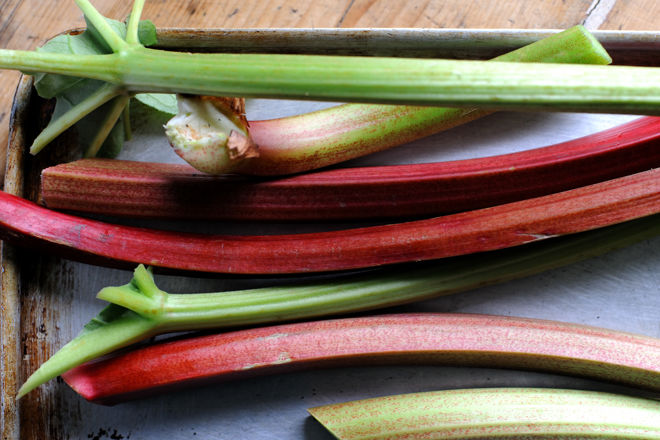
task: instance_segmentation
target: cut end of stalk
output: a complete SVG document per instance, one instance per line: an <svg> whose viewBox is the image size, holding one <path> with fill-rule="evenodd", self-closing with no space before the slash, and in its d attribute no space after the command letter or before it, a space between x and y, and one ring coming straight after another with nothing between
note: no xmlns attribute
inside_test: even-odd
<svg viewBox="0 0 660 440"><path fill-rule="evenodd" d="M612 64L613 60L611 56L593 34L582 25L578 25L565 31L565 33L570 33L571 37L574 38L568 46L567 44L567 49L571 49L571 45L576 46L582 44L589 49L578 52L585 57L579 61L584 64L607 65Z"/></svg>
<svg viewBox="0 0 660 440"><path fill-rule="evenodd" d="M244 100L236 98L221 98L204 96L178 95L179 113L165 125L165 131L171 145L177 154L196 169L209 174L222 174L235 172L248 160L259 157L259 149L250 136L244 108Z"/></svg>

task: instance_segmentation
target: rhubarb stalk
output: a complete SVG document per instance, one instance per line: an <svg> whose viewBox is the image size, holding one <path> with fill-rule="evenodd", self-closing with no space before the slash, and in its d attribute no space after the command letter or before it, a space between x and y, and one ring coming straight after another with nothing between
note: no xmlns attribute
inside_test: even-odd
<svg viewBox="0 0 660 440"><path fill-rule="evenodd" d="M485 110L472 109L359 104L346 104L311 113L272 120L250 121L248 134L256 147L256 154L248 160L241 156L232 158L226 144L232 132L241 133L244 129L233 124L218 124L227 112L213 108L205 97L178 95L180 113L166 124L165 131L174 150L185 160L197 169L212 174L238 173L243 174L270 175L290 174L326 166L409 142L478 118L489 113ZM567 63L580 64L609 64L611 60L602 47L582 26L577 26L495 58L494 61Z"/></svg>
<svg viewBox="0 0 660 440"><path fill-rule="evenodd" d="M389 396L311 408L309 413L340 440L395 439L441 439L466 440L502 438L511 439L551 438L556 439L601 439L605 440L654 439L660 438L660 403L653 400L592 391L524 388L491 388L487 389L464 389Z"/></svg>
<svg viewBox="0 0 660 440"><path fill-rule="evenodd" d="M313 220L391 218L410 216L429 216L471 210L548 194L634 173L660 166L660 117L645 117L592 135L547 147L498 156L438 163L347 168L312 172L295 176L259 181L236 178L208 176L184 164L149 163L120 160L84 159L43 169L41 179L41 202L49 208L118 216L200 219L261 220Z"/></svg>
<svg viewBox="0 0 660 440"><path fill-rule="evenodd" d="M253 274L306 273L372 267L397 263L428 260L516 246L556 236L580 232L660 213L660 168L558 193L483 209L428 219L385 225L311 233L251 236L186 233L116 225L55 212L23 199L0 192L0 235L9 242L58 251L68 257L117 266L139 263L165 268L204 272Z"/></svg>
<svg viewBox="0 0 660 440"><path fill-rule="evenodd" d="M660 231L660 224L657 218L646 218L640 220L581 234L568 238L559 238L519 248L444 261L402 272L392 271L363 275L348 280L314 285L271 287L243 291L196 294L169 294L157 288L151 274L142 266L137 268L133 279L128 285L104 288L97 296L111 303L74 339L56 353L30 376L19 392L23 395L43 383L82 363L156 334L184 330L241 326L305 318L371 309L416 301L436 296L452 294L473 288L526 276L582 260L657 235Z"/></svg>
<svg viewBox="0 0 660 440"><path fill-rule="evenodd" d="M0 51L0 67L35 72L53 73L95 79L120 86L129 92L184 93L201 95L234 96L402 104L472 106L500 109L550 110L642 114L658 114L660 110L659 69L633 66L605 66L447 60L303 55L186 53L150 49L135 45L120 44L117 52L107 55L71 55L8 50ZM89 19L102 20L92 14ZM85 15L91 11L85 7Z"/></svg>
<svg viewBox="0 0 660 440"><path fill-rule="evenodd" d="M158 392L171 387L184 387L216 380L230 379L317 367L345 365L402 364L414 365L431 364L509 368L542 371L609 381L660 391L660 340L653 338L585 326L536 319L468 314L395 314L297 323L176 339L121 352L97 361L82 365L64 374L64 380L86 399L101 403L113 403Z"/></svg>

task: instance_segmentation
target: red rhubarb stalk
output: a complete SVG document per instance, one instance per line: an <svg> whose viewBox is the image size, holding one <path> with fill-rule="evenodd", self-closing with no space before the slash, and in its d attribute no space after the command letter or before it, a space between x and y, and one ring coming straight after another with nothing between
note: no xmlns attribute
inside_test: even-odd
<svg viewBox="0 0 660 440"><path fill-rule="evenodd" d="M542 148L498 156L447 162L329 170L273 180L259 181L212 176L198 172L187 165L148 163L102 159L84 159L47 168L42 172L41 193L43 203L50 208L119 216L246 220L308 220L385 218L438 215L481 208L549 194L614 178L660 166L660 117L645 117L592 135Z"/></svg>
<svg viewBox="0 0 660 440"><path fill-rule="evenodd" d="M69 257L124 266L143 263L158 267L204 272L251 274L268 274L334 271L440 258L506 248L552 237L589 230L660 213L660 168L652 170L550 195L442 217L394 224L325 232L263 236L216 235L167 231L110 224L52 211L20 198L4 193L0 194L0 227L3 238L22 245L36 244L57 250Z"/></svg>
<svg viewBox="0 0 660 440"><path fill-rule="evenodd" d="M660 390L660 339L579 325L542 320L482 315L456 314L400 314L317 321L250 329L163 342L121 353L77 367L62 375L66 382L86 399L100 403L110 404L178 387L187 387L208 382L317 367L394 363L405 364L435 364L527 369L612 381L656 391Z"/></svg>

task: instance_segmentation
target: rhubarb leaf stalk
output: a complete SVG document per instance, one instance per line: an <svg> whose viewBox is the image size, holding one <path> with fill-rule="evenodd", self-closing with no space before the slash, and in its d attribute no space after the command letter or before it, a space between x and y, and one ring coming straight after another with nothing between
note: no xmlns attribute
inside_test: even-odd
<svg viewBox="0 0 660 440"><path fill-rule="evenodd" d="M454 161L404 165L353 167L313 172L283 178L251 181L241 178L220 178L202 174L183 164L148 163L123 160L84 159L56 165L42 170L40 202L51 209L133 217L222 220L320 220L422 217L476 209L552 193L634 173L660 166L660 117L643 117L604 131L550 146L501 155Z"/></svg>
<svg viewBox="0 0 660 440"><path fill-rule="evenodd" d="M660 234L660 221L654 216L564 238L558 238L514 249L475 255L444 261L402 272L383 272L363 275L348 281L298 286L285 286L213 293L185 294L169 294L157 288L151 272L140 264L135 271L132 281L126 285L101 289L97 297L112 303L89 323L81 333L57 352L29 377L19 391L19 398L41 384L85 362L143 339L162 333L267 323L372 309L406 303L443 295L453 294L473 288L526 276L578 261Z"/></svg>
<svg viewBox="0 0 660 440"><path fill-rule="evenodd" d="M542 438L565 439L657 439L660 435L660 401L593 391L525 388L493 388L489 389L463 389L389 396L323 406L309 409L310 414L340 440L375 439L422 439L437 438L457 440L495 438L518 439Z"/></svg>
<svg viewBox="0 0 660 440"><path fill-rule="evenodd" d="M406 143L453 127L487 115L490 111L471 108L359 104L345 104L306 114L261 121L250 121L249 132L258 148L258 156L245 160L228 160L223 150L230 131L220 132L213 114L193 109L204 104L202 98L192 95L178 95L180 111L178 115L166 124L166 134L174 150L196 169L212 174L234 173L260 175L276 175L297 173L323 167ZM612 60L595 38L582 26L576 26L497 57L492 61L586 64L609 64ZM219 156L224 160L212 160Z"/></svg>
<svg viewBox="0 0 660 440"><path fill-rule="evenodd" d="M119 352L74 368L61 375L65 382L86 399L97 403L110 404L184 387L235 378L244 378L310 368L330 366L401 364L410 365L425 364L519 369L561 374L615 382L655 392L660 391L660 339L592 327L546 320L477 314L449 313L398 313L329 319L250 328L234 331L170 338Z"/></svg>

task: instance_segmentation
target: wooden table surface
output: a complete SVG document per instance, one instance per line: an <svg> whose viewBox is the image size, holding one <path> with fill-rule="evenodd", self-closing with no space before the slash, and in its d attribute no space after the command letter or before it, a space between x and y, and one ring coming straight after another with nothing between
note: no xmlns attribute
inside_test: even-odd
<svg viewBox="0 0 660 440"><path fill-rule="evenodd" d="M660 30L660 2L652 0L509 0L502 2L483 0L325 0L226 0L221 2L209 0L151 0L146 3L144 17L150 19L159 27L243 28L248 27L414 27L449 28L564 28L581 23L592 29ZM31 49L44 43L46 39L60 32L83 25L82 16L72 0L0 0L0 48ZM4 159L12 97L19 73L0 70L0 170L4 170ZM132 2L128 0L93 0L96 7L106 16L122 19L128 14Z"/></svg>

